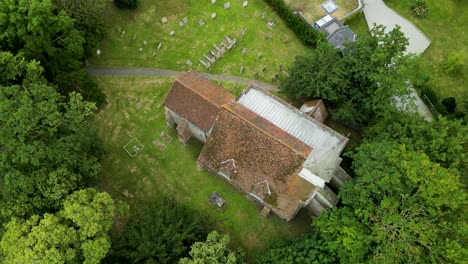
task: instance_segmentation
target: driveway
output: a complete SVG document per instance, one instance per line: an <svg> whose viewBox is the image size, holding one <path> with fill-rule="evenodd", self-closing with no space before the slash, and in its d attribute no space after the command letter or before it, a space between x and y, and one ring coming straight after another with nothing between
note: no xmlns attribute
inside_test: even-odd
<svg viewBox="0 0 468 264"><path fill-rule="evenodd" d="M364 0L364 6L363 10L369 29L373 28L374 24L386 26L386 32L391 31L397 24L402 28L400 29L409 40L409 44L406 50L407 53L421 54L430 46L431 42L427 36L423 33L411 22L401 16L392 9L386 6L383 0ZM412 92L410 96L414 97L414 102L416 105L419 113L428 121L432 121L433 117L428 107L424 103L415 90L411 88ZM399 108L404 108L399 102Z"/></svg>

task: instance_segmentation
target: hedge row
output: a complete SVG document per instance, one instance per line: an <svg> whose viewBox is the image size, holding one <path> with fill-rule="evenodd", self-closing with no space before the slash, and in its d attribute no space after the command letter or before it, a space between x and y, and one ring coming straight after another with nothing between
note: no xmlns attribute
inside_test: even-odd
<svg viewBox="0 0 468 264"><path fill-rule="evenodd" d="M311 27L308 23L303 20L297 15L292 12L286 5L283 0L264 0L282 19L286 24L301 40L305 45L312 47L316 47L318 42L324 40L324 34L321 32Z"/></svg>

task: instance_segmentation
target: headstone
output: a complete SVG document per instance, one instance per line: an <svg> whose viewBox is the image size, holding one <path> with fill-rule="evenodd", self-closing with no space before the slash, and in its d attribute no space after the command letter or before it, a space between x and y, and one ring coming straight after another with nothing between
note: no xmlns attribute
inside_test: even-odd
<svg viewBox="0 0 468 264"><path fill-rule="evenodd" d="M156 56L156 52L153 52L152 55L152 57L155 57Z"/></svg>
<svg viewBox="0 0 468 264"><path fill-rule="evenodd" d="M217 15L215 14L217 13L212 13L211 16L212 19L215 19Z"/></svg>
<svg viewBox="0 0 468 264"><path fill-rule="evenodd" d="M188 23L188 17L184 17L183 20L184 24Z"/></svg>
<svg viewBox="0 0 468 264"><path fill-rule="evenodd" d="M125 31L122 31L122 37L125 33Z"/></svg>
<svg viewBox="0 0 468 264"><path fill-rule="evenodd" d="M97 49L96 53L98 56L102 54L101 53L100 49Z"/></svg>
<svg viewBox="0 0 468 264"><path fill-rule="evenodd" d="M142 50L142 48L139 48L140 53Z"/></svg>
<svg viewBox="0 0 468 264"><path fill-rule="evenodd" d="M162 45L162 43L159 43L158 47L157 48L158 51L161 47Z"/></svg>
<svg viewBox="0 0 468 264"><path fill-rule="evenodd" d="M191 61L187 59L186 61L186 65L190 67L192 66L192 62Z"/></svg>
<svg viewBox="0 0 468 264"><path fill-rule="evenodd" d="M141 109L142 105L142 103L140 102L138 103L137 103L135 107L137 111L138 110Z"/></svg>
<svg viewBox="0 0 468 264"><path fill-rule="evenodd" d="M267 25L269 26L267 27L271 27L270 28L274 26L274 21L275 20L271 19L269 20Z"/></svg>
<svg viewBox="0 0 468 264"><path fill-rule="evenodd" d="M172 30L170 33L171 36L175 34L174 30L173 32Z"/></svg>
<svg viewBox="0 0 468 264"><path fill-rule="evenodd" d="M179 24L180 27L183 27L184 26L184 22L182 21L180 21Z"/></svg>
<svg viewBox="0 0 468 264"><path fill-rule="evenodd" d="M224 9L229 9L231 6L230 2L228 2L224 4Z"/></svg>
<svg viewBox="0 0 468 264"><path fill-rule="evenodd" d="M163 24L167 23L168 21L169 20L165 17L164 16L161 20Z"/></svg>
<svg viewBox="0 0 468 264"><path fill-rule="evenodd" d="M143 42L143 45L147 46L145 45L147 45L147 41L145 39Z"/></svg>
<svg viewBox="0 0 468 264"><path fill-rule="evenodd" d="M239 73L242 74L243 70L243 66L241 64L240 71Z"/></svg>
<svg viewBox="0 0 468 264"><path fill-rule="evenodd" d="M203 60L200 59L199 62L205 66L207 68L211 67L210 66L210 64L208 61L208 63Z"/></svg>
<svg viewBox="0 0 468 264"><path fill-rule="evenodd" d="M243 48L242 51L242 55L244 56L247 52L247 48Z"/></svg>
<svg viewBox="0 0 468 264"><path fill-rule="evenodd" d="M202 19L199 20L199 25L201 26L205 25L205 21Z"/></svg>
<svg viewBox="0 0 468 264"><path fill-rule="evenodd" d="M261 16L261 19L265 19L266 15L266 14L264 11Z"/></svg>
<svg viewBox="0 0 468 264"><path fill-rule="evenodd" d="M132 38L133 41L137 40L136 39L136 35L133 35Z"/></svg>
<svg viewBox="0 0 468 264"><path fill-rule="evenodd" d="M216 0L211 0L211 3L214 4L216 3Z"/></svg>
<svg viewBox="0 0 468 264"><path fill-rule="evenodd" d="M247 29L244 29L241 33L241 37L244 37L245 33L246 33Z"/></svg>
<svg viewBox="0 0 468 264"><path fill-rule="evenodd" d="M261 58L262 54L262 52L258 52L257 57L257 58Z"/></svg>
<svg viewBox="0 0 468 264"><path fill-rule="evenodd" d="M244 1L243 4L243 6L244 8L248 6L248 1Z"/></svg>

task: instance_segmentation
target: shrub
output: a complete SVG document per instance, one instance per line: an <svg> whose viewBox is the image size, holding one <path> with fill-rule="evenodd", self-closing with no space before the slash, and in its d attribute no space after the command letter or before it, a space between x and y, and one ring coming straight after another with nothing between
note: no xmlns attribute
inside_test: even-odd
<svg viewBox="0 0 468 264"><path fill-rule="evenodd" d="M292 12L286 5L283 0L264 0L282 19L286 24L299 38L306 45L312 47L316 47L317 43L325 39L323 33L312 28L308 23L303 20L297 15Z"/></svg>
<svg viewBox="0 0 468 264"><path fill-rule="evenodd" d="M428 8L426 3L425 0L412 0L410 4L410 9L412 13L415 17L422 18L426 17L428 13Z"/></svg>
<svg viewBox="0 0 468 264"><path fill-rule="evenodd" d="M444 68L447 73L456 73L461 72L464 66L465 62L465 55L464 51L457 51L459 52L454 52L449 55L445 63Z"/></svg>
<svg viewBox="0 0 468 264"><path fill-rule="evenodd" d="M114 0L114 2L118 8L125 9L135 9L137 7L139 0Z"/></svg>
<svg viewBox="0 0 468 264"><path fill-rule="evenodd" d="M444 106L448 113L453 113L455 110L457 105L456 103L456 99L453 97L449 97L442 100L442 105Z"/></svg>

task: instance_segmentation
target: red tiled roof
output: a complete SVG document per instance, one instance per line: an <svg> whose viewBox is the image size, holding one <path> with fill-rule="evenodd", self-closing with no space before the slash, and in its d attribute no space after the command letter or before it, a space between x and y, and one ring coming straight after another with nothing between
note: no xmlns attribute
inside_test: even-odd
<svg viewBox="0 0 468 264"><path fill-rule="evenodd" d="M209 130L217 118L217 114L222 105L234 100L234 96L222 88L213 83L209 80L205 78L200 74L194 71L183 74L176 79L164 101L164 105L198 127L205 131Z"/></svg>

